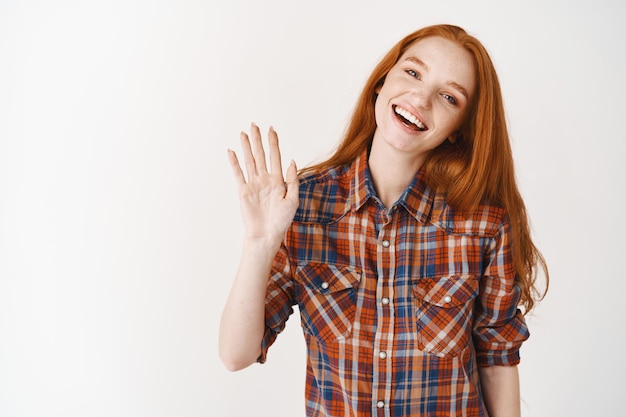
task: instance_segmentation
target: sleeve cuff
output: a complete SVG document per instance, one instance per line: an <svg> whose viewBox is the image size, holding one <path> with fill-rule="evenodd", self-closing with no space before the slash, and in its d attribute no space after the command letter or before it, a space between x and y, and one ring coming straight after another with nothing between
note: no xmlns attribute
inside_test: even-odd
<svg viewBox="0 0 626 417"><path fill-rule="evenodd" d="M267 354L270 347L273 344L277 337L278 333L274 331L270 328L266 327L264 335L261 344L261 352L259 357L257 358L257 362L261 364L265 363L267 358Z"/></svg>
<svg viewBox="0 0 626 417"><path fill-rule="evenodd" d="M484 351L477 351L477 363L479 367L496 366L514 366L520 363L520 348L510 347L507 347L503 349Z"/></svg>

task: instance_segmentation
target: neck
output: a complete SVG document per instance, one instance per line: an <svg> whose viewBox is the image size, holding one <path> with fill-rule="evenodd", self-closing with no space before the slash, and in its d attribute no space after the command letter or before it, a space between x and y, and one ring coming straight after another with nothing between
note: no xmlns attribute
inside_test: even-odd
<svg viewBox="0 0 626 417"><path fill-rule="evenodd" d="M409 155L388 147L377 147L375 139L370 152L369 161L369 167L375 190L385 206L389 208L394 204L413 180L416 174L425 160L425 156Z"/></svg>

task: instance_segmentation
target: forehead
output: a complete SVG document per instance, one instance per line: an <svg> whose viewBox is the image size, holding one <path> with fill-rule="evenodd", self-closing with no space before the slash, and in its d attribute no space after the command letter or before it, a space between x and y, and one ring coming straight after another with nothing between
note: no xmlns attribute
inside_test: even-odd
<svg viewBox="0 0 626 417"><path fill-rule="evenodd" d="M409 60L415 60L423 64L428 72L447 79L447 81L454 82L462 85L469 91L474 89L475 81L475 64L473 56L467 50L457 43L441 37L429 37L417 41L409 45L396 64L401 64Z"/></svg>

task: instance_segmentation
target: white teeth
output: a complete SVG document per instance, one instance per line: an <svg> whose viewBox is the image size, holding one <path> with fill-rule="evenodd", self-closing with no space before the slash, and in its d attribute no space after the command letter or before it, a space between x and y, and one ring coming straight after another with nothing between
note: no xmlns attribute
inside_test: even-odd
<svg viewBox="0 0 626 417"><path fill-rule="evenodd" d="M395 106L395 112L403 117L410 122L414 124L420 129L422 130L426 128L426 126L416 117L411 113L404 109L398 106Z"/></svg>

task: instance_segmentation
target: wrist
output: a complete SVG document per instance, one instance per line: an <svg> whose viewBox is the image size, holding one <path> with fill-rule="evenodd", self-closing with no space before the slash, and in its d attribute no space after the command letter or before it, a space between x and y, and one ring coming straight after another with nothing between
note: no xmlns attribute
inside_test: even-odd
<svg viewBox="0 0 626 417"><path fill-rule="evenodd" d="M284 235L269 235L271 236L256 237L244 236L242 243L244 253L249 253L262 255L263 254L268 254L274 257L281 245Z"/></svg>

